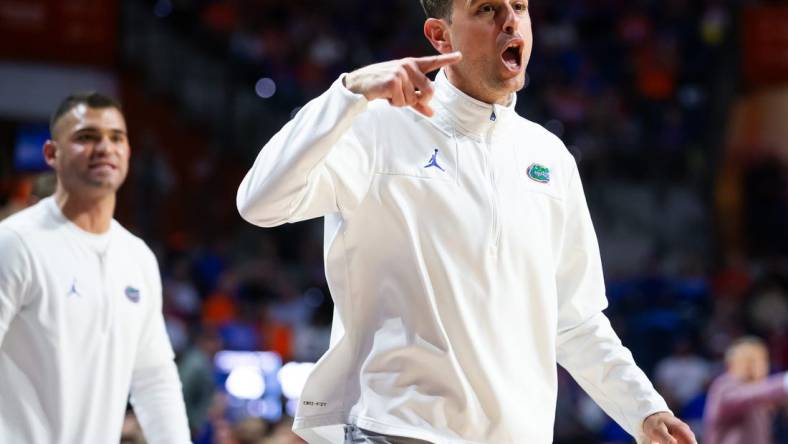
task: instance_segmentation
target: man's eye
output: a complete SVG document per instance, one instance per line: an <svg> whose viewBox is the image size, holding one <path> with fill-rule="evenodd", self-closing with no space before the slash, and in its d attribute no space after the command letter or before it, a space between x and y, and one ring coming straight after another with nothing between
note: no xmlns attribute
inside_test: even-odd
<svg viewBox="0 0 788 444"><path fill-rule="evenodd" d="M76 141L85 143L93 141L97 139L97 137L93 135L89 134L82 134L77 136Z"/></svg>
<svg viewBox="0 0 788 444"><path fill-rule="evenodd" d="M514 6L514 10L520 12L526 12L528 9L528 5L525 3L516 3Z"/></svg>
<svg viewBox="0 0 788 444"><path fill-rule="evenodd" d="M483 4L479 9L479 13L488 13L493 12L496 10L495 9L492 5L488 4Z"/></svg>

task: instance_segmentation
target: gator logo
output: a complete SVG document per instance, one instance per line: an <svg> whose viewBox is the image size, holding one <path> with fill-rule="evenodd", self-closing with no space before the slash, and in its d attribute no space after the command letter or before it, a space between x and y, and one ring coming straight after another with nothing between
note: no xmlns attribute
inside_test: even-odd
<svg viewBox="0 0 788 444"><path fill-rule="evenodd" d="M533 180L540 183L549 183L550 179L550 169L544 166L537 163L535 163L528 167L527 172L528 177Z"/></svg>
<svg viewBox="0 0 788 444"><path fill-rule="evenodd" d="M138 289L131 286L127 286L124 291L125 295L130 301L134 303L138 303L140 299L140 292Z"/></svg>

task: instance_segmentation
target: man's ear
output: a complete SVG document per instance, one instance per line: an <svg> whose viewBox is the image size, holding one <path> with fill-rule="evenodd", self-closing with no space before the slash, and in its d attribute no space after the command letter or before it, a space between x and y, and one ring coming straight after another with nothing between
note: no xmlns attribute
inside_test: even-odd
<svg viewBox="0 0 788 444"><path fill-rule="evenodd" d="M443 19L429 18L425 21L423 30L425 36L439 53L444 54L453 52L455 50L451 42L451 38L448 29L448 23Z"/></svg>
<svg viewBox="0 0 788 444"><path fill-rule="evenodd" d="M55 142L49 139L44 143L42 151L44 158L46 162L50 167L54 169L55 167L57 152L57 148Z"/></svg>

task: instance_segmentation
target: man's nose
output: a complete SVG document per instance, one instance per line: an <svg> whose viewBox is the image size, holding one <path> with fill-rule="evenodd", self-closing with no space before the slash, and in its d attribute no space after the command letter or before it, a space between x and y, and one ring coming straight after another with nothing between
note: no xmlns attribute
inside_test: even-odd
<svg viewBox="0 0 788 444"><path fill-rule="evenodd" d="M520 18L515 10L511 4L507 4L505 12L504 20L503 25L503 32L509 34L515 34L518 27L519 22Z"/></svg>
<svg viewBox="0 0 788 444"><path fill-rule="evenodd" d="M103 135L100 139L96 144L94 150L98 153L105 154L112 150L114 146L114 144L108 135Z"/></svg>

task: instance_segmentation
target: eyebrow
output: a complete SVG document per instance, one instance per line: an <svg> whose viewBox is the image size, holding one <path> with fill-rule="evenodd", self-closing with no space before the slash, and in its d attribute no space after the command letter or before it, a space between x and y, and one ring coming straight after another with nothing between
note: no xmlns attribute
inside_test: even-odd
<svg viewBox="0 0 788 444"><path fill-rule="evenodd" d="M466 0L466 6L470 8L471 7L480 2L484 0ZM530 2L526 0L526 3L530 3Z"/></svg>
<svg viewBox="0 0 788 444"><path fill-rule="evenodd" d="M87 127L80 128L73 132L73 134L76 134L88 132L102 132L99 127L93 126L85 126ZM118 128L113 128L108 130L114 134L126 134L126 131L122 129Z"/></svg>

